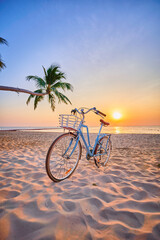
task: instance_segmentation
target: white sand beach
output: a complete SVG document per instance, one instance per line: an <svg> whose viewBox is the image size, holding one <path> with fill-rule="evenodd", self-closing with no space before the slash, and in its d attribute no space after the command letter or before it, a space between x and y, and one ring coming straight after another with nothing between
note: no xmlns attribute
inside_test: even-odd
<svg viewBox="0 0 160 240"><path fill-rule="evenodd" d="M158 240L160 236L160 168L157 167L160 160L160 135L134 134L126 134L112 135L112 143L113 147L110 161L105 169L99 169L94 165L93 160L87 161L85 157L85 149L83 149L82 159L80 161L78 167L72 176L64 181L57 183L52 182L47 175L45 169L45 159L47 151L51 143L60 133L20 132L0 131L0 240L57 240L84 239L89 240L94 239L119 240L117 239L154 240ZM92 139L96 136L92 133Z"/></svg>

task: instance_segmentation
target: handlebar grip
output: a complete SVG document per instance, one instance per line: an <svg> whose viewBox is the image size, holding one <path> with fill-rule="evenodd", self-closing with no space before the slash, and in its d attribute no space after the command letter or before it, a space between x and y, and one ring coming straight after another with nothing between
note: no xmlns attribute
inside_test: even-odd
<svg viewBox="0 0 160 240"><path fill-rule="evenodd" d="M98 113L105 117L106 117L106 114L102 113L101 111L97 110Z"/></svg>
<svg viewBox="0 0 160 240"><path fill-rule="evenodd" d="M75 115L76 111L76 109L72 109L71 112L72 113Z"/></svg>

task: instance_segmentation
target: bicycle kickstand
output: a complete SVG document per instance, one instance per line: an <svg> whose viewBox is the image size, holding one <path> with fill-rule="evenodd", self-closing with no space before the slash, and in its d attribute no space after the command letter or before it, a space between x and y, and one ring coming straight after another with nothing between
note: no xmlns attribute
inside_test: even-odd
<svg viewBox="0 0 160 240"><path fill-rule="evenodd" d="M98 161L97 162L96 158L94 158L94 161L97 168L99 168L100 167Z"/></svg>

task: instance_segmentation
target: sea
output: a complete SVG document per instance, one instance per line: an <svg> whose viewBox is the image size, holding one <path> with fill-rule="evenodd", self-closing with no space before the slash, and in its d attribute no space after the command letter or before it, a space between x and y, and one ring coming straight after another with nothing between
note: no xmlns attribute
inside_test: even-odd
<svg viewBox="0 0 160 240"><path fill-rule="evenodd" d="M109 126L107 127L103 127L102 132L102 133L119 134L160 134L160 126L135 126L119 127L117 126L113 127ZM0 127L1 132L2 131L6 130L13 131L26 131L51 132L64 132L64 129L63 129L59 127ZM89 127L89 133L98 133L99 129L99 127ZM83 130L84 134L86 131L86 130L84 127Z"/></svg>

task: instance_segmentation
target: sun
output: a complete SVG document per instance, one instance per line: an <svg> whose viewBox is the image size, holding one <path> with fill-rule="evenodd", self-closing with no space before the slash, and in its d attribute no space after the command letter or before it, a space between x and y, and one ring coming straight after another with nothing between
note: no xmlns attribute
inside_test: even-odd
<svg viewBox="0 0 160 240"><path fill-rule="evenodd" d="M121 119L122 115L120 112L115 112L113 113L113 117L116 121L117 120Z"/></svg>

